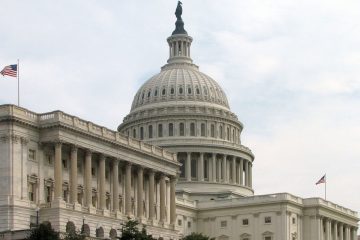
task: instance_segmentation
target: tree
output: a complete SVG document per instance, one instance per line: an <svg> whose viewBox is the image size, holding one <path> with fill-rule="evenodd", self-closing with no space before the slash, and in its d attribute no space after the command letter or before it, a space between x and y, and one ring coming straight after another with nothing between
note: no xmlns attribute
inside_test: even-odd
<svg viewBox="0 0 360 240"><path fill-rule="evenodd" d="M85 235L81 234L81 233L74 230L73 230L69 232L65 235L65 236L64 240L84 240L86 239Z"/></svg>
<svg viewBox="0 0 360 240"><path fill-rule="evenodd" d="M52 228L50 223L43 223L38 226L38 227L31 229L30 235L25 239L29 240L60 240L59 235L56 231Z"/></svg>
<svg viewBox="0 0 360 240"><path fill-rule="evenodd" d="M121 230L122 234L120 238L119 236L118 239L123 240L155 240L151 235L147 235L147 232L145 226L143 226L141 232L138 227L139 223L139 222L135 220L131 220L129 217L128 220L125 224L122 224L122 228Z"/></svg>
<svg viewBox="0 0 360 240"><path fill-rule="evenodd" d="M192 234L188 235L181 240L215 240L215 238L211 238L207 236L202 234L203 233L190 233Z"/></svg>

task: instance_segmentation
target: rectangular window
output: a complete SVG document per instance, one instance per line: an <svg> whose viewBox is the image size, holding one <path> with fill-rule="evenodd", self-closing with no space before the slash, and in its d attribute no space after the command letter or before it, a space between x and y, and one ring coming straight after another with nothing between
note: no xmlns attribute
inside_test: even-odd
<svg viewBox="0 0 360 240"><path fill-rule="evenodd" d="M192 159L191 162L191 178L196 178L197 176L197 161L194 159Z"/></svg>
<svg viewBox="0 0 360 240"><path fill-rule="evenodd" d="M52 198L51 193L51 187L50 186L46 186L46 189L45 192L46 190L45 195L46 201L47 203L51 202Z"/></svg>
<svg viewBox="0 0 360 240"><path fill-rule="evenodd" d="M190 136L195 136L195 123L191 123L190 126Z"/></svg>
<svg viewBox="0 0 360 240"><path fill-rule="evenodd" d="M185 132L184 129L184 123L180 123L179 126L179 134L180 136L184 136L185 135L184 132Z"/></svg>
<svg viewBox="0 0 360 240"><path fill-rule="evenodd" d="M207 179L208 179L208 164L209 166L208 161L207 159L205 160L204 161L204 169L203 170L204 174L204 178Z"/></svg>
<svg viewBox="0 0 360 240"><path fill-rule="evenodd" d="M153 138L153 126L151 125L149 125L148 130L148 136L149 138Z"/></svg>
<svg viewBox="0 0 360 240"><path fill-rule="evenodd" d="M28 159L31 161L36 161L36 151L31 149L29 149L28 154Z"/></svg>
<svg viewBox="0 0 360 240"><path fill-rule="evenodd" d="M215 135L215 128L214 124L211 124L211 137L213 137L214 139Z"/></svg>
<svg viewBox="0 0 360 240"><path fill-rule="evenodd" d="M181 226L182 224L182 220L179 219L178 221L178 225Z"/></svg>
<svg viewBox="0 0 360 240"><path fill-rule="evenodd" d="M264 222L268 224L271 223L271 217L267 216L268 217L265 217L264 221L266 221Z"/></svg>
<svg viewBox="0 0 360 240"><path fill-rule="evenodd" d="M203 136L204 137L206 132L205 129L206 131L205 126L205 125L203 122L201 125L201 136Z"/></svg>
<svg viewBox="0 0 360 240"><path fill-rule="evenodd" d="M221 221L220 223L220 227L223 228L227 227L227 221Z"/></svg>
<svg viewBox="0 0 360 240"><path fill-rule="evenodd" d="M242 225L249 225L249 220L247 219L243 219L242 221Z"/></svg>
<svg viewBox="0 0 360 240"><path fill-rule="evenodd" d="M294 216L292 219L292 224L296 224L296 218Z"/></svg>
<svg viewBox="0 0 360 240"><path fill-rule="evenodd" d="M144 138L144 131L143 127L140 127L140 140L143 140Z"/></svg>
<svg viewBox="0 0 360 240"><path fill-rule="evenodd" d="M45 158L46 164L50 165L54 165L53 164L52 156L50 154L46 154Z"/></svg>
<svg viewBox="0 0 360 240"><path fill-rule="evenodd" d="M174 135L173 128L173 123L169 123L169 136L173 136Z"/></svg>
<svg viewBox="0 0 360 240"><path fill-rule="evenodd" d="M188 224L188 228L191 228L191 222L189 220Z"/></svg>
<svg viewBox="0 0 360 240"><path fill-rule="evenodd" d="M31 202L34 202L35 201L34 190L34 184L29 184L28 187L28 197Z"/></svg>
<svg viewBox="0 0 360 240"><path fill-rule="evenodd" d="M160 124L158 126L158 137L163 137L163 126L164 125Z"/></svg>

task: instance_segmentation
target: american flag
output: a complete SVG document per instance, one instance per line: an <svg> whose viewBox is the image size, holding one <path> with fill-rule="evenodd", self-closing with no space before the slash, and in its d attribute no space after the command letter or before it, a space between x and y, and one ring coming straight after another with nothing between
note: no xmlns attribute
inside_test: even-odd
<svg viewBox="0 0 360 240"><path fill-rule="evenodd" d="M4 76L7 75L13 77L17 77L17 64L12 64L14 65L9 65L4 67L2 71L0 73L1 74Z"/></svg>
<svg viewBox="0 0 360 240"><path fill-rule="evenodd" d="M320 180L316 182L316 185L323 183L326 183L326 173L323 177L322 176Z"/></svg>

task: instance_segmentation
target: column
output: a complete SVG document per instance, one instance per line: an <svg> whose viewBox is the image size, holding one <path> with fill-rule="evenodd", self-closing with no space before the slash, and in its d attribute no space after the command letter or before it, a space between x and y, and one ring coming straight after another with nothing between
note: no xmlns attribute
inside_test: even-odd
<svg viewBox="0 0 360 240"><path fill-rule="evenodd" d="M137 190L137 216L140 220L143 216L143 168L141 167L139 167L137 173L138 177L137 181L138 185Z"/></svg>
<svg viewBox="0 0 360 240"><path fill-rule="evenodd" d="M357 230L358 229L354 228L350 231L352 231L352 240L357 240Z"/></svg>
<svg viewBox="0 0 360 240"><path fill-rule="evenodd" d="M350 233L349 235L350 231L349 226L345 226L345 240L350 240Z"/></svg>
<svg viewBox="0 0 360 240"><path fill-rule="evenodd" d="M218 164L217 169L217 171L218 179L217 179L219 183L221 182L221 178L222 166L222 160L220 159L215 160L217 161L217 166Z"/></svg>
<svg viewBox="0 0 360 240"><path fill-rule="evenodd" d="M92 166L91 165L92 159L92 155L91 151L87 150L86 152L85 159L85 174L84 172L85 180L85 203L86 207L90 207L92 203L92 175L91 170Z"/></svg>
<svg viewBox="0 0 360 240"><path fill-rule="evenodd" d="M176 41L175 44L175 56L176 56L180 55L177 53L179 53L178 48L178 41Z"/></svg>
<svg viewBox="0 0 360 240"><path fill-rule="evenodd" d="M248 177L249 179L248 178L249 187L252 188L252 164L253 163L249 162L249 172Z"/></svg>
<svg viewBox="0 0 360 240"><path fill-rule="evenodd" d="M226 165L227 161L227 156L225 155L223 155L222 164L222 180L223 182L227 182L227 163Z"/></svg>
<svg viewBox="0 0 360 240"><path fill-rule="evenodd" d="M105 209L106 192L105 191L105 165L106 159L105 155L101 154L100 156L99 167L99 184L100 204L100 209L103 210Z"/></svg>
<svg viewBox="0 0 360 240"><path fill-rule="evenodd" d="M113 167L112 171L113 175L112 181L113 179L113 211L116 212L119 210L119 174L118 170L119 166L119 161L115 159L113 162Z"/></svg>
<svg viewBox="0 0 360 240"><path fill-rule="evenodd" d="M150 170L149 175L149 219L151 222L154 218L154 187L155 183L154 176L155 174L153 170Z"/></svg>
<svg viewBox="0 0 360 240"><path fill-rule="evenodd" d="M186 177L187 181L191 181L191 153L189 152L187 153L186 168ZM184 92L186 90L185 88Z"/></svg>
<svg viewBox="0 0 360 240"><path fill-rule="evenodd" d="M332 240L331 237L331 223L330 219L326 219L326 231L325 229L326 233L326 240Z"/></svg>
<svg viewBox="0 0 360 240"><path fill-rule="evenodd" d="M125 175L125 214L129 216L130 216L132 212L131 209L132 202L131 201L131 170L132 168L130 163L128 163L126 164Z"/></svg>
<svg viewBox="0 0 360 240"><path fill-rule="evenodd" d="M249 186L248 178L249 179L248 177L249 169L249 164L247 160L245 162L245 186Z"/></svg>
<svg viewBox="0 0 360 240"><path fill-rule="evenodd" d="M343 232L344 230L343 229L343 225L344 224L340 223L339 228L339 240L344 240Z"/></svg>
<svg viewBox="0 0 360 240"><path fill-rule="evenodd" d="M70 181L71 179L70 186L70 193L71 191L70 199L70 203L74 204L77 203L77 195L78 191L77 186L77 160L78 150L76 146L72 146L71 149L71 170Z"/></svg>
<svg viewBox="0 0 360 240"><path fill-rule="evenodd" d="M239 165L240 169L239 171L240 177L239 175L240 179L240 185L243 185L244 184L243 179L243 170L244 172L243 165L244 167L243 159L240 159L240 167Z"/></svg>
<svg viewBox="0 0 360 240"><path fill-rule="evenodd" d="M54 174L55 182L54 191L54 195L55 199L61 199L62 195L62 143L59 142L55 144L55 155Z"/></svg>
<svg viewBox="0 0 360 240"><path fill-rule="evenodd" d="M214 152L212 155L212 181L215 182L216 182L216 155Z"/></svg>
<svg viewBox="0 0 360 240"><path fill-rule="evenodd" d="M160 223L164 223L165 221L165 197L166 191L165 186L166 188L165 179L165 175L162 174L160 178Z"/></svg>
<svg viewBox="0 0 360 240"><path fill-rule="evenodd" d="M198 175L199 176L198 179L200 181L204 181L204 152L203 154L201 151L199 160Z"/></svg>
<svg viewBox="0 0 360 240"><path fill-rule="evenodd" d="M232 183L235 184L236 184L236 177L237 179L236 174L236 157L234 156L232 156L232 170L231 168L232 172Z"/></svg>
<svg viewBox="0 0 360 240"><path fill-rule="evenodd" d="M175 225L176 219L176 199L175 192L176 178L175 176L171 176L170 179L170 224L171 224Z"/></svg>
<svg viewBox="0 0 360 240"><path fill-rule="evenodd" d="M338 231L337 226L337 222L334 222L334 226L333 233L334 231L333 240L338 240L338 234L337 236Z"/></svg>

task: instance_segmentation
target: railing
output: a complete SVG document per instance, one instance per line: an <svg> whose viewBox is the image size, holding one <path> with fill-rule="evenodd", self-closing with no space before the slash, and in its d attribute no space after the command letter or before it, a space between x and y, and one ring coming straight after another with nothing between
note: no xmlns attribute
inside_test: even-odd
<svg viewBox="0 0 360 240"><path fill-rule="evenodd" d="M56 111L42 114L38 114L34 112L28 110L14 105L0 105L0 118L12 116L13 117L19 118L27 122L40 126L45 126L57 123L65 124L73 128L81 129L81 130L89 133L106 139L107 140L118 142L118 143L130 146L134 148L143 150L145 152L151 153L155 155L159 156L172 161L177 161L176 154L163 150L163 149L126 136L116 131L111 130L107 128L65 113L60 111Z"/></svg>

